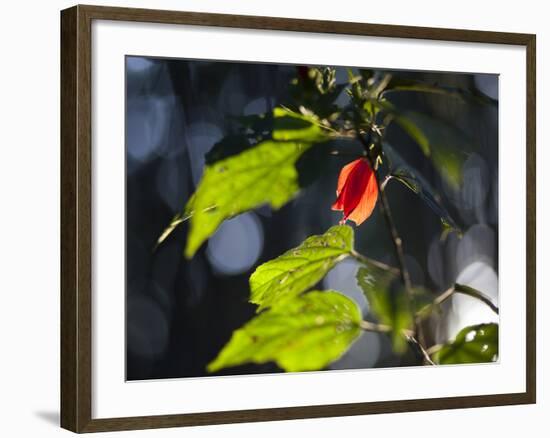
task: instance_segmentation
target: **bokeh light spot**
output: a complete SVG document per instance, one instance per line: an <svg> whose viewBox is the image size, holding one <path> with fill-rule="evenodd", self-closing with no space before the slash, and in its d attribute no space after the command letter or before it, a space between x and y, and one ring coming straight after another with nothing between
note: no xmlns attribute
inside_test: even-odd
<svg viewBox="0 0 550 438"><path fill-rule="evenodd" d="M240 215L232 219L224 221L217 231L209 240L206 253L208 259L216 272L226 275L236 275L249 271L261 254L263 248L264 238L262 225L254 212L249 212Z"/></svg>

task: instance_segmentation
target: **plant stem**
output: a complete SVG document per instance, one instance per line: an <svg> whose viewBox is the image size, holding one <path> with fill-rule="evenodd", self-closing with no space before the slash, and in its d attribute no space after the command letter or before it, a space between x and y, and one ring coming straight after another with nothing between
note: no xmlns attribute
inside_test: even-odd
<svg viewBox="0 0 550 438"><path fill-rule="evenodd" d="M477 299L487 305L495 314L499 315L499 308L483 293L471 287L459 284L456 284L437 296L432 303L425 306L418 313L418 318L422 319L429 315L434 308L440 305L457 293L463 294Z"/></svg>
<svg viewBox="0 0 550 438"><path fill-rule="evenodd" d="M354 258L363 263L369 265L369 264L381 269L391 272L397 275L401 275L399 269L374 259L365 256L361 254L355 250L352 250L351 254Z"/></svg>
<svg viewBox="0 0 550 438"><path fill-rule="evenodd" d="M428 352L420 342L414 337L409 337L409 340L417 346L423 357L425 362L430 365L435 365Z"/></svg>
<svg viewBox="0 0 550 438"><path fill-rule="evenodd" d="M443 346L443 344L436 344L426 350L427 354L431 356L440 350Z"/></svg>
<svg viewBox="0 0 550 438"><path fill-rule="evenodd" d="M381 204L381 209L386 221L392 240L400 269L400 273L405 289L410 297L412 298L412 284L410 279L410 275L406 266L405 258L401 239L397 231L390 208L388 200L384 190L381 187L381 183L377 172L375 170L377 182L379 187L379 193Z"/></svg>
<svg viewBox="0 0 550 438"><path fill-rule="evenodd" d="M391 326L383 324L375 323L368 321L364 320L360 322L360 326L362 330L367 331L381 333L388 333L393 330ZM410 339L414 337L414 333L410 330L403 329L402 332L404 336Z"/></svg>
<svg viewBox="0 0 550 438"><path fill-rule="evenodd" d="M371 159L369 157L369 162L374 171L378 187L381 210L384 217L391 236L397 258L401 278L408 295L412 298L412 286L409 273L406 267L404 254L402 246L402 241L398 233L391 213L390 206L377 170ZM368 154L369 145L360 134L358 137Z"/></svg>
<svg viewBox="0 0 550 438"><path fill-rule="evenodd" d="M387 197L384 190L385 186L381 180L375 164L368 154L369 150L369 143L361 135L357 135L359 140L367 152L367 156L370 164L374 172L378 187L380 202L380 207L390 233L396 255L399 266L399 273L405 289L411 303L414 304L414 299L410 275L406 266L404 253L402 245L402 241L397 231L392 215ZM420 325L415 323L414 331L419 337L420 343L424 343L424 337Z"/></svg>
<svg viewBox="0 0 550 438"><path fill-rule="evenodd" d="M425 363L432 365L436 365L433 361L430 356L429 350L426 350L415 337L413 331L404 329L406 330L402 330L402 334L407 338L410 343L414 344L419 351L422 355ZM392 327L384 324L373 323L373 322L362 320L360 324L361 329L372 332L383 333L388 333L392 331Z"/></svg>
<svg viewBox="0 0 550 438"><path fill-rule="evenodd" d="M454 287L455 288L455 292L470 296L479 300L486 304L494 313L499 314L499 309L485 294L478 290L468 286L456 283Z"/></svg>
<svg viewBox="0 0 550 438"><path fill-rule="evenodd" d="M415 318L418 324L432 313L432 311L452 296L455 292L454 286L445 291L441 294L436 297L431 303L427 304L417 311Z"/></svg>

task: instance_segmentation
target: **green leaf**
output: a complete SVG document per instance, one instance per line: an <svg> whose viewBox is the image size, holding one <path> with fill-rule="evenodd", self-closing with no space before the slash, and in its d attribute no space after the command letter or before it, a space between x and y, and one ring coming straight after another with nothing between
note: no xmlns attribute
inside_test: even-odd
<svg viewBox="0 0 550 438"><path fill-rule="evenodd" d="M466 89L446 86L419 81L393 76L389 83L381 95L381 98L389 94L403 92L412 92L433 94L453 98L464 103L469 102L481 104L490 104L495 105L497 101L486 96L474 89Z"/></svg>
<svg viewBox="0 0 550 438"><path fill-rule="evenodd" d="M274 209L278 209L291 199L298 190L298 175L293 163L310 147L311 143L265 141L259 145L240 154L217 162L206 167L200 183L196 191L195 212L190 221L191 225L185 252L186 258L191 258L204 241L213 234L224 220L264 204L270 204ZM202 211L211 206L215 206L210 211Z"/></svg>
<svg viewBox="0 0 550 438"><path fill-rule="evenodd" d="M424 155L430 159L439 173L452 188L458 189L462 182L462 170L464 163L468 157L468 151L472 150L471 140L462 132L455 127L425 114L409 111L401 111L387 100L379 101L371 98L364 103L365 110L372 106L390 116L394 122L417 143Z"/></svg>
<svg viewBox="0 0 550 438"><path fill-rule="evenodd" d="M327 140L328 136L318 119L313 115L306 116L292 111L285 108L278 107L274 109L274 126L272 138L279 141L300 141L313 143Z"/></svg>
<svg viewBox="0 0 550 438"><path fill-rule="evenodd" d="M464 101L464 93L461 93L458 89L440 86L419 81L405 79L393 77L387 87L382 94L383 95L394 92L417 92L435 94L455 98L461 101Z"/></svg>
<svg viewBox="0 0 550 438"><path fill-rule="evenodd" d="M185 253L186 258L191 258L206 239L212 235L224 220L267 203L274 209L280 208L296 195L299 189L298 176L295 166L297 159L311 147L313 143L328 140L329 136L313 117L306 117L278 107L274 112L275 120L275 128L272 139L280 141L266 140L249 149L206 166L204 173L194 196L193 214L190 221L190 228Z"/></svg>
<svg viewBox="0 0 550 438"><path fill-rule="evenodd" d="M449 230L455 230L461 233L461 230L443 204L441 197L426 179L413 167L407 164L406 162L391 145L384 143L384 154L388 157L390 164L390 178L398 181L421 198L434 213L438 215L445 229Z"/></svg>
<svg viewBox="0 0 550 438"><path fill-rule="evenodd" d="M493 323L466 327L459 332L454 341L450 342L446 344L432 356L435 362L439 364L458 364L495 362L498 357L498 324Z"/></svg>
<svg viewBox="0 0 550 438"><path fill-rule="evenodd" d="M235 119L241 124L241 132L229 135L217 142L205 155L205 161L208 166L221 160L238 154L254 146L262 141L270 139L280 141L297 140L313 142L326 140L326 135L315 115L305 116L285 108L278 107L271 113L245 116Z"/></svg>
<svg viewBox="0 0 550 438"><path fill-rule="evenodd" d="M313 291L306 294L284 302L258 315L242 327L234 332L230 340L215 359L208 366L208 372L214 372L224 368L252 362L260 364L274 360L282 369L291 372L317 370L325 367L344 353L360 333L361 312L351 299L335 291Z"/></svg>
<svg viewBox="0 0 550 438"><path fill-rule="evenodd" d="M358 285L363 291L371 309L372 313L376 316L380 323L391 327L391 337L394 350L399 353L403 353L406 349L407 341L403 335L403 331L411 329L414 322L408 297L404 288L398 276L393 272L379 268L373 265L366 265L358 269L356 276Z"/></svg>
<svg viewBox="0 0 550 438"><path fill-rule="evenodd" d="M350 226L338 225L330 228L326 233L309 237L299 246L286 252L277 258L259 266L250 277L251 302L259 305L258 312L277 303L282 300L297 296L320 281L336 264L350 255L353 249L353 230Z"/></svg>
<svg viewBox="0 0 550 438"><path fill-rule="evenodd" d="M468 156L466 151L471 150L471 146L465 136L455 128L441 121L432 118L424 114L413 112L396 113L395 120L399 125L419 146L424 154L429 157L439 173L453 188L457 189L462 183L462 171L463 165Z"/></svg>

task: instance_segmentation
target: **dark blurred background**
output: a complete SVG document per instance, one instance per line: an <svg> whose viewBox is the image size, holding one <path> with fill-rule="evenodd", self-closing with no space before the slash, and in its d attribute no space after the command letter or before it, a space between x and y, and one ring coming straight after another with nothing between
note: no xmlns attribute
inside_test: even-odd
<svg viewBox="0 0 550 438"><path fill-rule="evenodd" d="M174 215L182 210L200 180L206 152L223 137L236 131L238 116L264 113L289 100L289 83L296 74L295 66L126 57L126 158L127 180L126 202L127 264L127 380L206 376L205 368L230 338L231 334L253 316L256 307L248 303L248 279L255 267L297 245L309 235L322 233L341 218L341 213L331 211L339 171L351 158L334 155L322 160L326 176L304 187L297 198L275 213L265 206L225 222L189 262L183 256L188 224L182 225L155 251L155 243ZM473 151L463 166L464 182L459 191L449 188L411 139L396 126L388 130L387 139L441 194L446 207L464 231L461 239L455 232L442 239L440 219L413 193L397 182L390 181L387 191L414 283L425 286L435 293L440 292L456 281L478 288L497 302L498 294L498 106L467 104L445 96L401 92L394 101L403 107L431 114L454 125L470 139ZM408 365L409 357L393 355L388 337L373 333L364 333L344 356L329 367L335 369L400 366ZM489 308L468 297L456 295L443 309L443 315L432 322L434 342L442 342L455 335L460 328L474 323L496 321ZM382 217L377 210L356 232L356 248L365 255L394 264L393 249ZM394 74L442 85L476 90L498 100L498 77L494 75L412 72L401 71ZM356 263L350 260L337 265L318 287L339 290L354 299L368 318L369 306L355 282ZM281 371L274 364L250 365L224 370L219 374L244 374ZM347 81L346 69L337 68L337 81ZM343 92L337 102L346 105L348 98Z"/></svg>

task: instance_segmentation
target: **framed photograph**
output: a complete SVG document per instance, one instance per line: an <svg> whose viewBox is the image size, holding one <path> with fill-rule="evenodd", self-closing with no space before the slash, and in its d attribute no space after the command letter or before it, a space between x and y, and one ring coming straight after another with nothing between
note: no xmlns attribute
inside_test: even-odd
<svg viewBox="0 0 550 438"><path fill-rule="evenodd" d="M76 433L535 403L535 355L535 35L90 6L76 6L61 12L61 426Z"/></svg>

